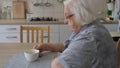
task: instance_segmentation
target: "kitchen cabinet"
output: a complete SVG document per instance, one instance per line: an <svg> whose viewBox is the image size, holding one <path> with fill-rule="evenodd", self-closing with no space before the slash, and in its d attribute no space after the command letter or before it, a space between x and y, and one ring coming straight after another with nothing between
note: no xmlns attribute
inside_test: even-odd
<svg viewBox="0 0 120 68"><path fill-rule="evenodd" d="M59 35L60 33L59 41L62 42L69 38L72 32L70 30L68 26L68 25L63 24L58 27L60 27L59 31L60 31ZM118 27L118 24L103 24L108 30L110 32L116 32Z"/></svg>
<svg viewBox="0 0 120 68"><path fill-rule="evenodd" d="M5 24L7 25L0 25L0 43L19 43L20 41L20 25L27 26L45 26L50 25L50 41L51 43L62 42L69 38L72 32L71 31L68 26L69 25L63 24L15 24L9 25ZM117 30L117 28L118 24L102 24L111 32L116 32ZM24 37L24 41L26 41L26 37ZM24 33L26 33L25 31Z"/></svg>
<svg viewBox="0 0 120 68"><path fill-rule="evenodd" d="M1 40L0 38L0 43L19 43L20 41L20 25L0 25L0 36ZM59 24L61 25L57 24L50 24L50 41L51 43L62 42L69 38L69 37L71 33L71 32L69 28L66 24ZM48 24L40 24L38 25L22 25L25 26L45 26ZM25 36L23 41L26 41L26 37ZM26 34L25 33L27 32L24 32L24 37Z"/></svg>
<svg viewBox="0 0 120 68"><path fill-rule="evenodd" d="M60 27L59 32L60 32L59 35L60 33L59 41L62 42L63 42L69 38L72 32L70 30L68 26L69 25L63 24L58 27Z"/></svg>
<svg viewBox="0 0 120 68"><path fill-rule="evenodd" d="M11 41L11 43L15 42L19 42L20 36L19 37L20 30L20 26L18 25L0 25L0 42L6 43L6 42L10 43Z"/></svg>
<svg viewBox="0 0 120 68"><path fill-rule="evenodd" d="M20 25L0 25L0 36L1 40L0 38L0 43L19 43L20 41ZM60 25L50 25L50 41L51 43L58 42L59 42L59 35L58 28L59 30L58 26ZM47 24L43 25L23 25L26 26L46 26ZM24 38L24 41L26 41L26 38ZM25 31L24 33L26 33Z"/></svg>
<svg viewBox="0 0 120 68"><path fill-rule="evenodd" d="M0 36L1 40L0 38L0 43L19 43L20 40L18 39L20 39L19 34L20 33L13 33L9 32L11 33L1 33Z"/></svg>

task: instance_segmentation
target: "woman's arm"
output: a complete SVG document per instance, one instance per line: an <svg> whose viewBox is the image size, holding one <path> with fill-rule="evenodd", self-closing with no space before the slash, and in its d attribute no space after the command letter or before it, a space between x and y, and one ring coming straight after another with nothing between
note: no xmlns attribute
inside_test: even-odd
<svg viewBox="0 0 120 68"><path fill-rule="evenodd" d="M52 62L51 67L52 68L64 68L62 64L61 65L56 57Z"/></svg>
<svg viewBox="0 0 120 68"><path fill-rule="evenodd" d="M62 51L63 47L63 43L46 43L42 44L39 44L41 45L37 44L32 48L39 49L41 51L50 51L57 52Z"/></svg>

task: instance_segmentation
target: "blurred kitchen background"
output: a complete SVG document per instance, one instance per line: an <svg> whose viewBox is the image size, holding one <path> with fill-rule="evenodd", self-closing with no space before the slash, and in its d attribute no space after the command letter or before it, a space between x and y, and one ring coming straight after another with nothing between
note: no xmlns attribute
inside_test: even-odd
<svg viewBox="0 0 120 68"><path fill-rule="evenodd" d="M25 10L25 17L26 15L27 14L31 14L33 18L34 17L52 17L58 19L63 19L64 16L63 11L63 3L62 3L57 0L20 0L21 1L24 1L25 2L25 6L23 7L25 7L24 12ZM0 19L11 19L13 15L12 16L13 11L12 6L13 8L13 1L15 1L19 2L20 1L19 0L0 0ZM20 12L22 9L19 9L16 7Z"/></svg>
<svg viewBox="0 0 120 68"><path fill-rule="evenodd" d="M19 18L23 18L23 19L31 17L42 17L47 18L47 17L51 18L51 17L56 19L63 20L64 16L63 9L64 11L63 6L64 8L62 1L64 0L0 0L0 19L8 19ZM106 0L106 3L108 7L107 11L108 10L106 18L102 18L100 19L104 19L108 22L115 21L116 23L116 21L118 22L120 14L119 11L119 2L120 0ZM19 3L20 2L24 2L23 4L16 6L17 5L13 3L15 2ZM24 7L19 7L22 6Z"/></svg>

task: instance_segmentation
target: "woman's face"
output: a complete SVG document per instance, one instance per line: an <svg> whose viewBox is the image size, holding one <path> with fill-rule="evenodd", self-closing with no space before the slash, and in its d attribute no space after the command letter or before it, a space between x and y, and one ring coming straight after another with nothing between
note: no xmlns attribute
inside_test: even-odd
<svg viewBox="0 0 120 68"><path fill-rule="evenodd" d="M79 26L80 25L76 24L75 18L74 14L70 11L69 7L65 6L64 9L64 13L65 17L64 21L67 25L68 23L68 25L73 32L76 32L78 30Z"/></svg>

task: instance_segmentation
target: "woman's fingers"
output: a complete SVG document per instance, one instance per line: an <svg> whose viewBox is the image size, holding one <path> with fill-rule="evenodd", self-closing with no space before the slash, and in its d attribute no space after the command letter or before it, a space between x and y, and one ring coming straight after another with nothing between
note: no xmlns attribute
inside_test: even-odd
<svg viewBox="0 0 120 68"><path fill-rule="evenodd" d="M39 45L37 44L33 46L33 49L38 49L39 51Z"/></svg>
<svg viewBox="0 0 120 68"><path fill-rule="evenodd" d="M41 57L45 54L49 53L51 51L43 51L39 53L39 57Z"/></svg>

